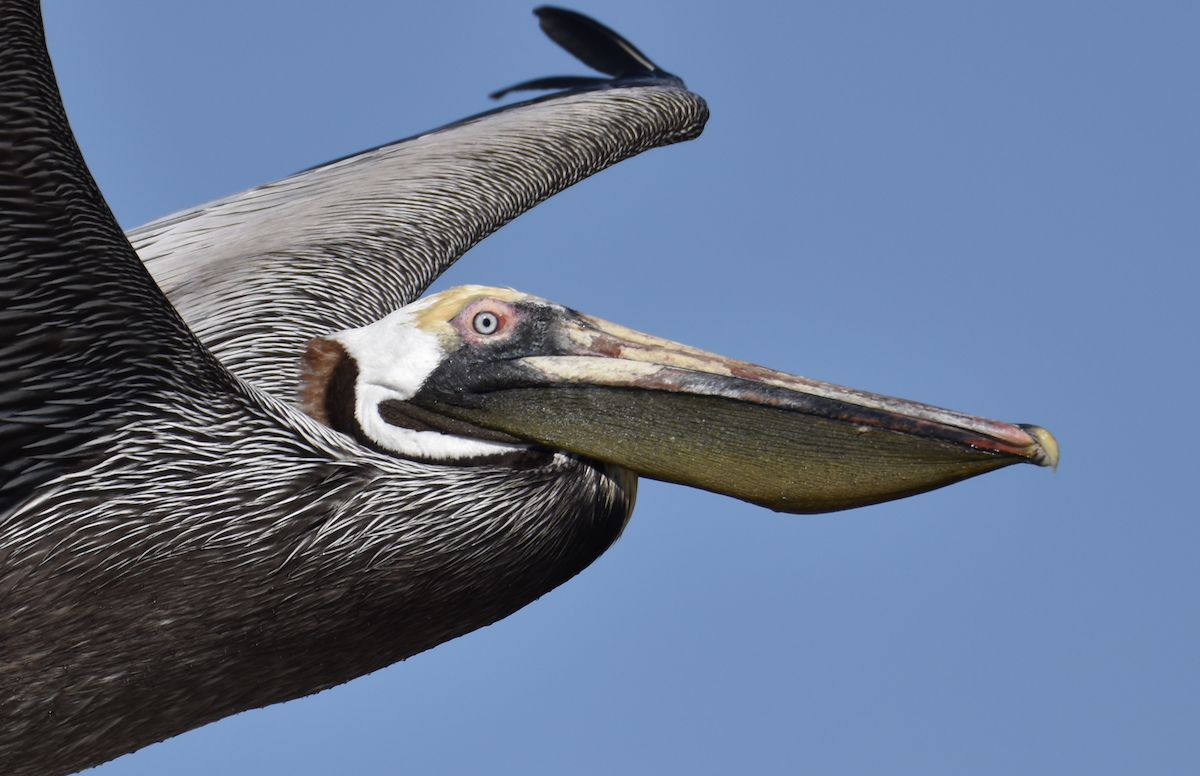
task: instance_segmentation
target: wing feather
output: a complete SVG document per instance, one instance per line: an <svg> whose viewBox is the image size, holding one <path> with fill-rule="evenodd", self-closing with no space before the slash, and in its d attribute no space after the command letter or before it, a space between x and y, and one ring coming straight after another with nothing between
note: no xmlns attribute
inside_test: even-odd
<svg viewBox="0 0 1200 776"><path fill-rule="evenodd" d="M90 175L69 127L44 41L40 9L36 2L7 2L0 6L0 452L0 516L51 478L104 454L105 440L141 401L176 381L188 385L231 384L233 380L199 344L138 260Z"/></svg>
<svg viewBox="0 0 1200 776"><path fill-rule="evenodd" d="M675 80L612 86L548 96L486 113L428 133L344 159L152 222L128 234L151 273L196 334L233 372L283 399L295 396L298 357L309 339L331 331L364 325L417 298L432 281L477 242L534 205L598 171L647 149L695 138L709 115L704 101Z"/></svg>

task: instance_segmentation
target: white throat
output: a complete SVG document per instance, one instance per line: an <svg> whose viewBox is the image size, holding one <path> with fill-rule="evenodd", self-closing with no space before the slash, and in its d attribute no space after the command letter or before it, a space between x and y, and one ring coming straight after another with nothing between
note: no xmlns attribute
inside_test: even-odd
<svg viewBox="0 0 1200 776"><path fill-rule="evenodd" d="M403 457L440 461L483 458L506 455L528 449L527 445L511 444L424 430L418 431L387 423L380 413L379 406L388 400L406 401L416 395L424 383L448 355L447 347L454 344L449 336L426 331L417 325L416 314L426 307L426 300L419 300L367 326L331 334L326 338L338 342L355 362L358 372L355 394L354 417L368 439L380 447Z"/></svg>

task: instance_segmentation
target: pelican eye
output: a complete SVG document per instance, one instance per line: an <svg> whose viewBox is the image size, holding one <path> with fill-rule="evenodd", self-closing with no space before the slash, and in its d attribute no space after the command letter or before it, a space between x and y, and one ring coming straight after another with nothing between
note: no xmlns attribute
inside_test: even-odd
<svg viewBox="0 0 1200 776"><path fill-rule="evenodd" d="M499 326L499 318L495 313L488 311L483 311L474 316L473 325L475 331L482 335L489 335L495 332Z"/></svg>

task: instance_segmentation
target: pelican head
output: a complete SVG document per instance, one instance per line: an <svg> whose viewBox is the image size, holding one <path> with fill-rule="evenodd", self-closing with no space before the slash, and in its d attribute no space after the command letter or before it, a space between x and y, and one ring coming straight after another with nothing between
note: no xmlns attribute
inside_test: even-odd
<svg viewBox="0 0 1200 776"><path fill-rule="evenodd" d="M619 466L641 475L714 491L784 512L817 513L860 506L916 494L1014 463L1057 464L1057 445L1051 433L1037 426L1013 425L789 375L647 335L511 289L464 285L424 298L370 325L312 340L305 358L302 405L310 415L368 445L403 457L447 463L527 463L550 451L563 451Z"/></svg>

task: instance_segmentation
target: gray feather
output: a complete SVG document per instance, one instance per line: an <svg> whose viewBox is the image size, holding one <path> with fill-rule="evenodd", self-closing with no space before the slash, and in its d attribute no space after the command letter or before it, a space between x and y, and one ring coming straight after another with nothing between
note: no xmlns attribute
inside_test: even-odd
<svg viewBox="0 0 1200 776"><path fill-rule="evenodd" d="M700 134L708 114L705 101L678 85L617 88L561 95L507 107L423 135L388 145L154 221L128 234L150 272L196 334L232 371L277 396L291 398L296 388L298 356L307 340L333 331L365 325L416 299L432 281L481 239L546 198L607 167L650 148L690 139Z"/></svg>
<svg viewBox="0 0 1200 776"><path fill-rule="evenodd" d="M508 615L581 571L617 538L632 510L636 479L627 472L554 452L531 468L437 466L380 455L321 425L227 370L225 365L285 396L299 341L321 332L365 322L412 298L470 245L520 212L582 177L648 147L696 135L703 122L703 101L679 89L617 89L544 101L489 115L318 169L157 222L135 234L151 268L206 345L190 332L125 240L78 152L57 93L36 1L0 2L0 542L0 771L13 775L70 773L236 712L309 694L372 671ZM257 342L275 331L287 339L278 347Z"/></svg>

